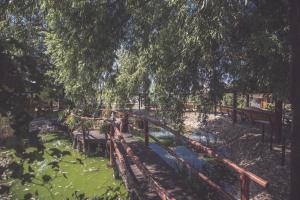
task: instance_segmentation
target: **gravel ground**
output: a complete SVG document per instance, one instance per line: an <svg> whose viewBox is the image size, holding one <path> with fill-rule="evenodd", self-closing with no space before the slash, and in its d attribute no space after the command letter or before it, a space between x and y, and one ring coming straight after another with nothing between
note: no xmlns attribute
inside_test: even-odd
<svg viewBox="0 0 300 200"><path fill-rule="evenodd" d="M250 187L251 195L252 200L283 200L288 199L289 194L290 172L290 161L289 157L290 151L289 146L287 146L286 155L286 162L284 166L281 165L281 145L277 144L273 145L273 150L270 150L268 139L268 134L270 130L266 129L265 143L262 143L261 138L261 134L262 130L260 126L245 122L240 122L236 124L232 123L231 119L226 116L216 115L218 116L209 115L207 124L203 124L199 123L197 114L193 113L185 113L185 125L188 132L193 133L197 132L213 134L220 142L208 145L216 149L226 149L226 157L243 167L261 177L269 181L270 185L267 189L263 189L252 182Z"/></svg>

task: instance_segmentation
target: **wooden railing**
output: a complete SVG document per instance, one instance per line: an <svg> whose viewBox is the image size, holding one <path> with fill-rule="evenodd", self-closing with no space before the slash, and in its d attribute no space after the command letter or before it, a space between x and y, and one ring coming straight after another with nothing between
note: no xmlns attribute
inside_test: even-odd
<svg viewBox="0 0 300 200"><path fill-rule="evenodd" d="M237 108L236 110L238 115L242 116L241 117L241 118L245 118L252 122L253 122L256 120L263 120L268 121L273 124L275 123L275 112L258 109L250 108ZM232 115L234 109L232 108L234 107L224 106L220 106L220 112L223 113L227 113L228 115Z"/></svg>
<svg viewBox="0 0 300 200"><path fill-rule="evenodd" d="M145 131L145 143L147 146L147 139L146 139L148 136L149 135L149 137L159 144L171 155L180 163L183 169L184 170L191 173L192 175L193 176L198 178L202 181L206 182L210 187L220 193L225 199L229 200L233 200L235 199L234 196L233 196L227 192L220 186L213 181L208 177L202 173L198 170L193 167L182 158L177 155L175 151L170 148L166 147L156 138Z"/></svg>
<svg viewBox="0 0 300 200"><path fill-rule="evenodd" d="M115 139L119 140L122 146L127 154L133 162L138 168L148 179L150 183L150 184L162 200L176 200L176 198L164 188L162 187L160 183L156 181L148 169L142 163L139 158L134 154L133 150L129 147L121 133L117 126L116 126L114 122L111 122L111 129L110 134L112 139L110 150L110 158L112 163L113 156L112 158L114 146L114 142L113 140Z"/></svg>
<svg viewBox="0 0 300 200"><path fill-rule="evenodd" d="M136 118L142 119L144 122L144 136L145 144L148 145L149 143L149 137L150 137L157 142L160 143L159 140L149 134L148 126L148 122L149 122L168 131L172 133L177 137L181 139L191 146L194 150L198 151L199 150L203 152L207 155L212 157L220 161L232 169L236 172L240 174L241 200L250 200L250 189L249 191L250 181L251 181L259 185L264 188L267 188L269 184L266 180L239 166L230 160L225 158L217 153L212 149L194 140L192 140L182 135L177 131L158 120L148 116L131 113L122 114L122 112L117 111L120 115L118 116L130 116ZM114 122L109 120L105 120L111 123L110 134L111 141L110 144L110 161L112 162L113 158L114 144L114 139L119 140L122 146L125 150L128 155L131 159L142 172L144 174L149 178L149 180L154 187L154 189L160 197L160 198L165 200L170 199L175 200L175 197L162 187L152 176L148 169L141 163L139 159L132 150L127 144L122 134ZM183 167L191 172L203 181L204 181L214 189L222 194L225 199L235 199L232 195L228 193L222 188L211 180L211 179L192 167L183 159L176 154L173 150L169 148L165 148L171 155L175 157L178 162L182 164Z"/></svg>
<svg viewBox="0 0 300 200"><path fill-rule="evenodd" d="M250 193L249 186L251 181L259 185L264 188L267 188L269 183L262 178L239 166L230 160L223 157L217 153L212 149L194 140L192 140L182 135L177 131L156 119L143 115L132 113L127 113L132 117L142 119L147 123L149 122L168 131L172 133L177 137L181 139L191 145L193 149L197 151L199 150L203 152L207 155L212 157L220 161L230 168L236 172L240 174L241 200L250 200ZM181 158L176 155L172 150L168 149L168 152L172 155L181 163L189 170L190 168L193 173L198 173L197 175L200 179L204 180L213 188L219 192L221 192L226 199L233 199L233 196L229 194L225 191L219 186L213 182L207 177L200 172L196 171L191 167ZM148 139L146 139L149 135L148 131L144 131L146 146L148 143ZM155 137L149 136L156 141L158 141Z"/></svg>

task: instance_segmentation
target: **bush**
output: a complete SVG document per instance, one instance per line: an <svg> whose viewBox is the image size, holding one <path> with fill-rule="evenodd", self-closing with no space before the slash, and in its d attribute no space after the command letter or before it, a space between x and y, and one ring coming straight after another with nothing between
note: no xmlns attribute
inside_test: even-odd
<svg viewBox="0 0 300 200"><path fill-rule="evenodd" d="M267 110L271 111L275 111L275 105L271 103L268 103L266 107Z"/></svg>
<svg viewBox="0 0 300 200"><path fill-rule="evenodd" d="M81 122L80 122L82 127L87 130L87 129L91 129L89 128L93 127L94 123L92 120L81 120Z"/></svg>
<svg viewBox="0 0 300 200"><path fill-rule="evenodd" d="M99 127L100 131L100 133L108 133L109 132L110 124L106 122L101 122Z"/></svg>
<svg viewBox="0 0 300 200"><path fill-rule="evenodd" d="M77 126L78 128L78 126L80 122L79 118L73 115L68 115L66 119L66 123L69 128L69 129L74 130Z"/></svg>
<svg viewBox="0 0 300 200"><path fill-rule="evenodd" d="M63 121L70 113L70 110L68 109L64 109L66 110L59 111L58 114L58 119L59 121Z"/></svg>

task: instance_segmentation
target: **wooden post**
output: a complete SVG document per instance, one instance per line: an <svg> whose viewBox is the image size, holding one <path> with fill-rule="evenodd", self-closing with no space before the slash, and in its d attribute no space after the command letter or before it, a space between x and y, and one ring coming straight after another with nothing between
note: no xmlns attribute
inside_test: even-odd
<svg viewBox="0 0 300 200"><path fill-rule="evenodd" d="M60 109L60 99L58 97L58 103L57 101L58 108L58 112Z"/></svg>
<svg viewBox="0 0 300 200"><path fill-rule="evenodd" d="M83 125L82 126L82 131L83 134L82 137L83 135L82 144L83 142L82 147L83 145L82 150L85 154L86 150L86 131Z"/></svg>
<svg viewBox="0 0 300 200"><path fill-rule="evenodd" d="M113 129L113 125L110 125L110 142L109 146L110 144L109 149L110 162L110 166L113 166L113 141L112 141L114 133Z"/></svg>
<svg viewBox="0 0 300 200"><path fill-rule="evenodd" d="M79 137L74 138L78 141L75 143L77 143L76 147L78 151L82 151L79 149L81 149L80 145L81 147L81 141L80 143Z"/></svg>
<svg viewBox="0 0 300 200"><path fill-rule="evenodd" d="M217 113L217 102L215 100L214 105L214 114L216 117Z"/></svg>
<svg viewBox="0 0 300 200"><path fill-rule="evenodd" d="M275 129L274 130L274 134L276 142L279 143L281 141L282 133L282 119L283 107L282 109L283 102L280 100L276 100L275 103L275 121L273 125Z"/></svg>
<svg viewBox="0 0 300 200"><path fill-rule="evenodd" d="M248 177L244 174L240 174L240 178L241 194L241 200L249 200L249 182L250 182Z"/></svg>
<svg viewBox="0 0 300 200"><path fill-rule="evenodd" d="M236 123L237 121L237 94L235 90L233 93L233 106L232 117L233 123Z"/></svg>
<svg viewBox="0 0 300 200"><path fill-rule="evenodd" d="M86 144L87 148L87 151L86 149L87 155L89 155L91 154L91 148L90 143L88 143Z"/></svg>
<svg viewBox="0 0 300 200"><path fill-rule="evenodd" d="M250 95L248 94L246 94L246 107L250 107Z"/></svg>
<svg viewBox="0 0 300 200"><path fill-rule="evenodd" d="M53 111L53 102L54 101L50 100L50 110Z"/></svg>
<svg viewBox="0 0 300 200"><path fill-rule="evenodd" d="M282 147L281 151L282 155L281 160L281 165L284 166L285 164L285 155L286 147L285 140L285 136L283 136L282 141Z"/></svg>
<svg viewBox="0 0 300 200"><path fill-rule="evenodd" d="M77 140L76 136L77 135L73 136L72 140L73 138L73 143L72 146L74 150L77 146Z"/></svg>
<svg viewBox="0 0 300 200"><path fill-rule="evenodd" d="M129 114L125 113L123 118L122 118L120 130L122 131L120 132L127 133L128 131L128 115Z"/></svg>
<svg viewBox="0 0 300 200"><path fill-rule="evenodd" d="M145 118L144 120L144 133L145 145L148 146L149 144L149 133L148 122Z"/></svg>
<svg viewBox="0 0 300 200"><path fill-rule="evenodd" d="M110 166L114 165L113 164L113 142L111 137L110 142Z"/></svg>
<svg viewBox="0 0 300 200"><path fill-rule="evenodd" d="M140 92L138 98L139 106L139 110L140 112L141 104L141 97Z"/></svg>

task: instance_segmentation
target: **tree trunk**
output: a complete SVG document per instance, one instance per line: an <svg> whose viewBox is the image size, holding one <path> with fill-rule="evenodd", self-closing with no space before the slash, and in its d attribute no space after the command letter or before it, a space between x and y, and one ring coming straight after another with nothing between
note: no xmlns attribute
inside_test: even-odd
<svg viewBox="0 0 300 200"><path fill-rule="evenodd" d="M292 137L291 140L291 191L290 200L299 200L300 198L300 137L300 104L299 106L300 98L300 92L299 88L300 82L300 22L300 0L289 0L289 12L290 34L292 55L291 58L291 98L293 113Z"/></svg>

